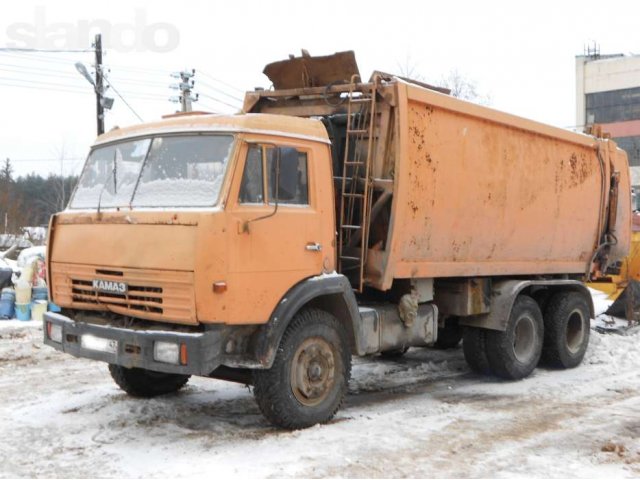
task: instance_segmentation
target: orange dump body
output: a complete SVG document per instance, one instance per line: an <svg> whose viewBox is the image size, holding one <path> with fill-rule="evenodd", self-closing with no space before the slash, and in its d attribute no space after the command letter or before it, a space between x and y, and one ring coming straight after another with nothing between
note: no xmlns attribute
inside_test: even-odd
<svg viewBox="0 0 640 480"><path fill-rule="evenodd" d="M616 171L619 177L611 233L617 240L609 260L620 258L629 248L631 210L629 177L626 154L611 141L565 131L486 108L401 82L396 82L395 138L393 170L394 186L388 237L384 249L369 258L369 281L383 289L388 288L394 278L418 278L558 274L581 274L589 271L593 255L605 231L609 214L611 178Z"/></svg>
<svg viewBox="0 0 640 480"><path fill-rule="evenodd" d="M370 224L363 280L365 285L384 291L390 289L394 279L421 278L586 274L608 263L595 253L607 252L609 263L625 256L630 244L631 202L629 173L626 153L611 140L570 132L457 99L429 88L380 73L373 76L372 83L322 88L307 87L290 90L248 93L245 102L245 111L291 115L324 117L334 146L344 143L344 131L340 132L340 116L345 117L348 110L345 96L375 90L374 144L371 150L371 183L373 191ZM354 150L364 150L367 137ZM338 149L338 163L342 161L345 152Z"/></svg>

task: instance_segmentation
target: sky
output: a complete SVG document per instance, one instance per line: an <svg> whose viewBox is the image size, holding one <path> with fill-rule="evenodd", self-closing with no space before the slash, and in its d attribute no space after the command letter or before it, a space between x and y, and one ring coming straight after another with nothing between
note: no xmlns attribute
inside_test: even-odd
<svg viewBox="0 0 640 480"><path fill-rule="evenodd" d="M3 6L0 18L0 160L11 158L15 175L60 173L79 174L88 149L96 137L95 98L92 86L76 71L75 62L82 62L91 73L94 60L91 44L95 33L102 32L107 81L113 86L106 93L116 100L105 118L106 129L155 120L178 109L169 99L177 93L169 87L177 82L170 73L195 68L195 90L201 97L195 108L225 113L238 111L244 91L271 85L262 72L265 65L306 49L314 56L354 49L363 79L375 70L399 73L410 71L435 84L454 69L476 84L478 92L490 98L490 107L561 127L575 127L575 56L583 53L586 45L596 43L602 53L640 53L640 39L634 34L640 21L640 1L550 1L524 2L491 0L446 2L399 0L393 2L328 0L318 3L288 0L256 0L167 2L121 1L22 1ZM79 50L71 52L20 52L6 48L26 48L44 50Z"/></svg>

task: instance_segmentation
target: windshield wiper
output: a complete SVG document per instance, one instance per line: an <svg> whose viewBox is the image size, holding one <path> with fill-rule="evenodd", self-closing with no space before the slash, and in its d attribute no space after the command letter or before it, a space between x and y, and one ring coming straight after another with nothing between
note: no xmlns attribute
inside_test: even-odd
<svg viewBox="0 0 640 480"><path fill-rule="evenodd" d="M117 183L116 179L117 167L117 150L114 149L113 164L111 175L113 179L114 195L117 195ZM100 192L99 196L97 209L97 213L100 214L101 203L101 199L105 189L108 183L108 179L104 179L106 180Z"/></svg>

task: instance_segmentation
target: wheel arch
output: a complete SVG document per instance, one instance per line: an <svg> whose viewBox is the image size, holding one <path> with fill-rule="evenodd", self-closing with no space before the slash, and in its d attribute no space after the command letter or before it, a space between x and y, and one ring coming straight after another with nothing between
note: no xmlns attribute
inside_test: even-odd
<svg viewBox="0 0 640 480"><path fill-rule="evenodd" d="M286 329L297 312L304 308L310 307L325 311L335 316L345 329L353 353L358 353L361 349L360 340L363 336L359 331L361 327L360 316L356 299L349 281L345 276L338 274L332 274L312 277L302 281L294 286L283 296L266 324L260 327L255 336L255 351L258 362L265 368L270 368L273 363L278 347Z"/></svg>
<svg viewBox="0 0 640 480"><path fill-rule="evenodd" d="M505 331L511 310L518 295L527 294L534 297L543 311L540 300L535 298L538 292L547 291L552 295L561 291L574 291L582 295L587 302L591 318L595 317L593 302L588 288L582 283L576 280L499 280L493 282L489 313L467 317L460 317L460 324L493 330Z"/></svg>

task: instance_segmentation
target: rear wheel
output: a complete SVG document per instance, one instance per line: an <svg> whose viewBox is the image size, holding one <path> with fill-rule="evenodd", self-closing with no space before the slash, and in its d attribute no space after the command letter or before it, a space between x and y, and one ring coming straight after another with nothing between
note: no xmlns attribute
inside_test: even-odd
<svg viewBox="0 0 640 480"><path fill-rule="evenodd" d="M547 305L544 316L544 324L545 328L542 358L547 365L559 368L574 368L582 362L588 346L590 334L590 311L588 303L584 296L576 292L560 292L551 297Z"/></svg>
<svg viewBox="0 0 640 480"><path fill-rule="evenodd" d="M491 367L490 367L486 352L486 343L485 336L486 330L481 328L465 326L463 330L463 351L465 359L470 368L476 373L487 375L491 374Z"/></svg>
<svg viewBox="0 0 640 480"><path fill-rule="evenodd" d="M491 370L498 376L509 379L520 379L528 376L536 367L540 358L542 349L544 330L542 315L537 303L530 297L525 295L521 295L516 298L510 314L506 330L502 331L487 330L486 335L486 350Z"/></svg>
<svg viewBox="0 0 640 480"><path fill-rule="evenodd" d="M298 313L287 328L282 339L273 364L269 370L254 370L254 394L260 410L270 422L277 426L289 429L307 428L318 423L326 422L334 416L346 395L351 367L351 357L348 341L343 327L335 317L327 312L314 309L305 309Z"/></svg>
<svg viewBox="0 0 640 480"><path fill-rule="evenodd" d="M157 372L149 370L137 368L127 368L113 364L109 364L109 371L113 379L118 386L127 393L132 396L137 397L149 398L164 394L176 392L184 386L188 381L190 377L189 375L174 374Z"/></svg>

